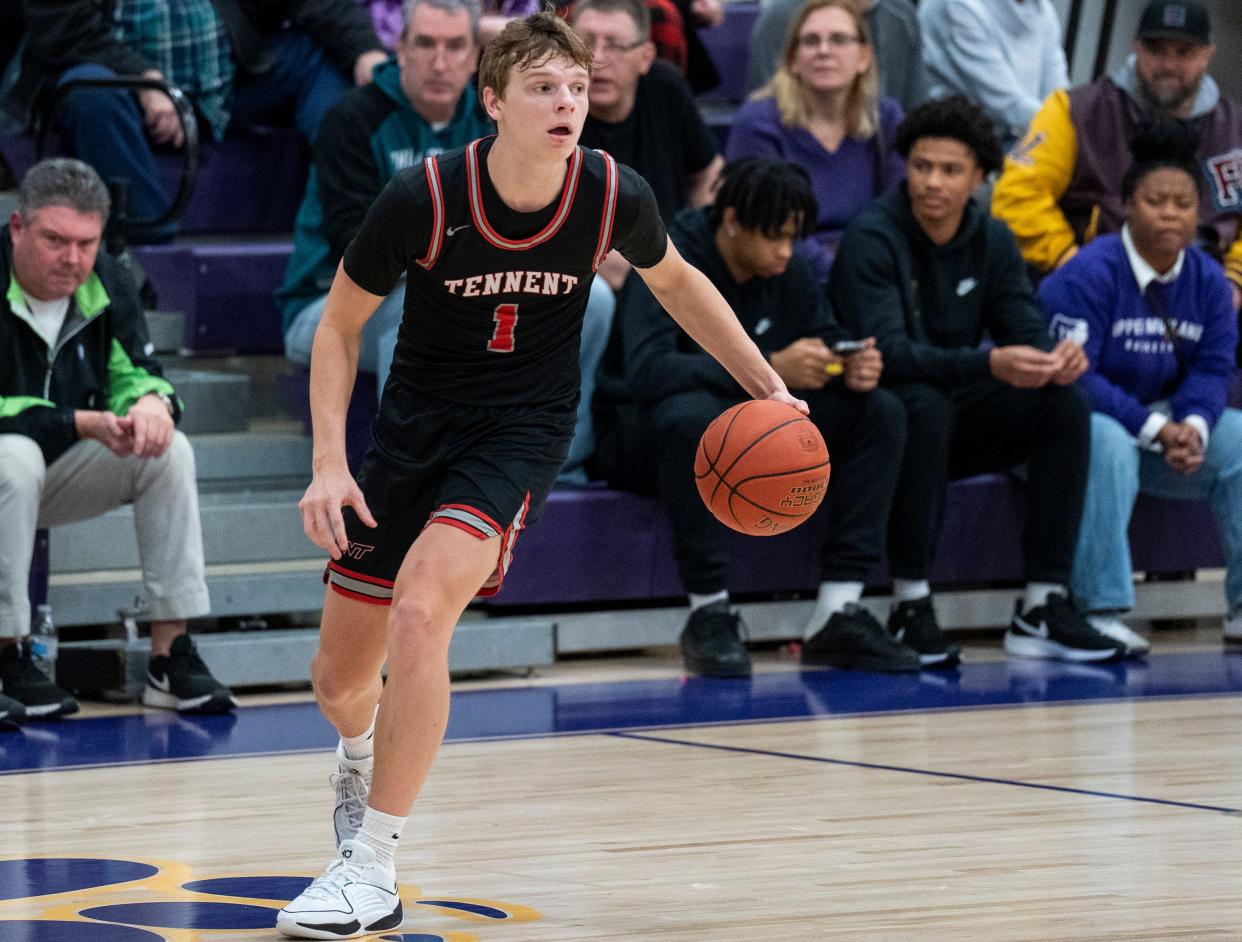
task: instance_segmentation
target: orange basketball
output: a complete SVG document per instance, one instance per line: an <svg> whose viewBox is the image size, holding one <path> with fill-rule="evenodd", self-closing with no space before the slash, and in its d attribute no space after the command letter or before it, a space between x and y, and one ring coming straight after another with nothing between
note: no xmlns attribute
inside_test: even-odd
<svg viewBox="0 0 1242 942"><path fill-rule="evenodd" d="M696 453L694 473L701 498L715 517L730 528L749 535L774 536L796 527L812 515L824 497L830 474L830 459L824 439L815 425L792 406L770 400L752 400L731 407L714 420L703 433Z"/></svg>

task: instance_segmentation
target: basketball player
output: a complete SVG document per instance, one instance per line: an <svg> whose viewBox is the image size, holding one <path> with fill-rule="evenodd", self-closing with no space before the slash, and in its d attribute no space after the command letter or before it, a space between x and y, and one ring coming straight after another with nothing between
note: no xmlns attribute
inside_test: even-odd
<svg viewBox="0 0 1242 942"><path fill-rule="evenodd" d="M277 927L288 936L317 939L349 938L394 928L403 921L395 874L395 852L405 821L442 740L449 708L448 647L458 617L473 597L497 592L521 530L534 520L568 447L576 414L579 331L593 273L612 247L630 262L668 312L754 396L789 403L806 412L747 336L716 289L670 245L647 183L603 154L576 146L586 113L591 53L560 19L542 12L510 23L484 52L479 71L481 98L499 133L401 172L386 186L346 253L329 295L312 351L313 479L300 505L306 534L331 555L314 684L319 706L340 733L336 857L308 888L278 914ZM345 465L344 424L363 324L404 273L408 277L406 311L370 449L355 484ZM388 683L382 686L379 671L387 658Z"/></svg>

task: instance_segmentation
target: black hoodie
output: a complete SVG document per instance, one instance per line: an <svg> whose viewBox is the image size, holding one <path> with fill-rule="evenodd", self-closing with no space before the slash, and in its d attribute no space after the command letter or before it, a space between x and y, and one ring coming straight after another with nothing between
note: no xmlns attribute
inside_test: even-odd
<svg viewBox="0 0 1242 942"><path fill-rule="evenodd" d="M820 337L830 344L848 335L834 319L810 263L796 255L782 275L765 278L755 277L741 284L735 282L715 244L715 232L704 209L687 209L677 215L668 234L682 256L710 279L733 309L741 324L766 358L803 337ZM631 278L617 317L624 348L625 371L631 391L640 403L648 406L679 392L706 388L725 398L746 398L744 390L719 363L690 338L664 310L641 279Z"/></svg>
<svg viewBox="0 0 1242 942"><path fill-rule="evenodd" d="M880 198L849 226L834 262L827 292L842 323L857 337L875 336L885 362L883 381L887 386L917 381L946 389L991 376L987 350L979 348L986 335L997 345L1026 344L1050 351L1053 344L1029 282L1015 238L1005 224L986 215L973 199L968 202L958 233L946 244L938 247L929 239L913 215L906 183Z"/></svg>

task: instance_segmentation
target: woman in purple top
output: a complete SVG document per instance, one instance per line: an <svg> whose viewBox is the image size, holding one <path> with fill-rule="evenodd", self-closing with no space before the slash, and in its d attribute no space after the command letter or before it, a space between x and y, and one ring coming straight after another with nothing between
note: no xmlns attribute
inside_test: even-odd
<svg viewBox="0 0 1242 942"><path fill-rule="evenodd" d="M726 159L754 155L786 160L804 167L811 176L819 209L815 236L803 249L813 253L820 278L825 281L843 230L870 202L906 176L904 162L890 145L894 130L905 115L896 100L879 96L875 58L866 24L851 0L810 0L791 24L781 64L772 79L736 114L726 146Z"/></svg>

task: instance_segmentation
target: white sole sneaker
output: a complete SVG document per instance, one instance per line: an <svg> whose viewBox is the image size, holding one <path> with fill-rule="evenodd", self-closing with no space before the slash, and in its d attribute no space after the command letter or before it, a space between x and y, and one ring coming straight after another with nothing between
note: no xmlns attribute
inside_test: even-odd
<svg viewBox="0 0 1242 942"><path fill-rule="evenodd" d="M1009 629L1004 636L1004 648L1007 653L1016 657L1074 662L1078 663L1107 661L1119 657L1119 652L1115 649L1085 649L1068 647L1052 640L1021 634Z"/></svg>
<svg viewBox="0 0 1242 942"><path fill-rule="evenodd" d="M1087 619L1090 625L1098 632L1108 638L1124 646L1126 656L1139 656L1147 654L1150 649L1150 643L1146 638L1132 629L1119 619L1110 615L1088 615Z"/></svg>
<svg viewBox="0 0 1242 942"><path fill-rule="evenodd" d="M395 929L403 923L403 909L393 873L378 863L373 849L358 841L342 842L337 856L312 884L277 914L276 929L290 938L321 940L349 939Z"/></svg>

